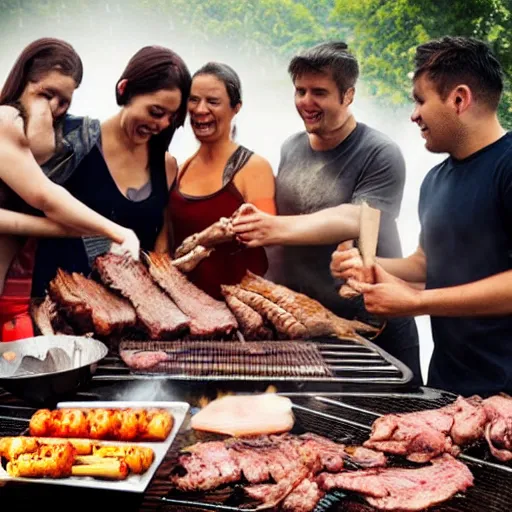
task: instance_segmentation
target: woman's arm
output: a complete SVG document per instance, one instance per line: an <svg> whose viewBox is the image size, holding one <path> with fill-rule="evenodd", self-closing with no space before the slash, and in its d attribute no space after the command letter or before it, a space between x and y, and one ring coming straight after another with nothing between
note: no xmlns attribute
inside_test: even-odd
<svg viewBox="0 0 512 512"><path fill-rule="evenodd" d="M31 206L44 212L47 217L56 222L72 228L81 234L103 235L122 245L133 254L138 254L138 240L133 232L116 224L95 212L76 199L63 188L50 181L44 174L31 153L27 138L21 129L13 123L2 123L0 127L0 137L2 141L0 148L0 179L26 202Z"/></svg>
<svg viewBox="0 0 512 512"><path fill-rule="evenodd" d="M7 235L13 235L29 237L79 237L80 233L68 227L64 226L44 217L40 217L16 212L0 208L0 233Z"/></svg>

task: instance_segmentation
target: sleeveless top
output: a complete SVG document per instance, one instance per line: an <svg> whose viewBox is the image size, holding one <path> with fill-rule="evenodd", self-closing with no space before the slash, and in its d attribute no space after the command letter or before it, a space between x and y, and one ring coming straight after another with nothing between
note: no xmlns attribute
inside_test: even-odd
<svg viewBox="0 0 512 512"><path fill-rule="evenodd" d="M115 222L134 231L138 237L143 250L153 250L158 235L163 225L163 217L168 197L168 187L165 166L165 154L159 164L150 169L151 193L144 199L136 201L130 200L120 191L109 170L101 151L99 144L96 144L67 181L64 186L73 196L98 213ZM55 276L58 268L71 272L79 272L87 275L91 272L90 259L87 253L86 237L73 239L40 239L38 245L33 280L32 297L43 297L49 283Z"/></svg>
<svg viewBox="0 0 512 512"><path fill-rule="evenodd" d="M223 172L222 188L215 193L205 196L192 196L184 194L179 190L179 184L188 167L186 166L172 185L169 197L169 212L174 248L178 247L187 237L203 230L223 217L230 217L245 201L233 182L233 178L245 165L254 152L240 145L229 159ZM247 248L235 241L215 245L215 250L193 270L187 273L187 277L197 286L214 298L222 299L220 284L239 284L248 269L259 275L264 275L268 267L267 257L264 248Z"/></svg>

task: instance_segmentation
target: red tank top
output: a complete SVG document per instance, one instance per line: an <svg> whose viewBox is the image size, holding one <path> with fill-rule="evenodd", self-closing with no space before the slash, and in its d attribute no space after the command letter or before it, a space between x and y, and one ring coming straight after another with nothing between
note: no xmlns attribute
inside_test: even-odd
<svg viewBox="0 0 512 512"><path fill-rule="evenodd" d="M174 248L178 247L187 237L201 231L217 221L222 217L229 217L244 203L244 199L232 181L237 172L246 164L252 153L241 145L229 159L223 174L223 186L219 191L207 196L189 196L180 192L179 187L179 181L186 171L186 167L178 178L172 185L169 198L169 212L172 229ZM264 275L269 265L264 248L247 248L237 242L233 241L216 246L214 250L209 257L200 262L196 268L187 274L188 278L197 286L214 298L221 299L222 295L220 289L220 284L238 284L244 276L247 270L259 275Z"/></svg>

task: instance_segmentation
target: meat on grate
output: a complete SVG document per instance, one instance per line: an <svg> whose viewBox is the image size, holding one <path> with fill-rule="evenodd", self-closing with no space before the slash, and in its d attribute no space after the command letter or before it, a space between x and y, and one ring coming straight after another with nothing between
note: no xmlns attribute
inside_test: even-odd
<svg viewBox="0 0 512 512"><path fill-rule="evenodd" d="M246 275L238 286L247 291L261 296L278 306L289 314L299 323L304 326L308 337L336 335L350 337L361 331L372 332L377 332L377 329L360 322L340 318L328 310L317 301L303 294L295 292L281 285L276 284L252 273L248 270Z"/></svg>
<svg viewBox="0 0 512 512"><path fill-rule="evenodd" d="M126 327L134 326L136 322L136 312L128 301L115 295L100 284L77 273L70 274L58 268L56 277L49 283L49 293L52 299L86 332L92 330L99 335L107 336Z"/></svg>
<svg viewBox="0 0 512 512"><path fill-rule="evenodd" d="M236 297L235 292L235 287L227 285L222 285L221 289L227 305L236 317L239 327L246 340L268 340L272 338L273 334L271 329L266 327L263 316L254 309Z"/></svg>
<svg viewBox="0 0 512 512"><path fill-rule="evenodd" d="M251 376L286 377L332 377L332 373L326 364L316 345L312 343L284 341L256 341L243 343L231 341L176 341L171 343L161 342L131 342L123 341L119 347L120 356L127 365L135 371L156 372L193 376L224 376L228 377ZM161 354L160 362L159 356L155 356L155 352Z"/></svg>
<svg viewBox="0 0 512 512"><path fill-rule="evenodd" d="M174 267L170 258L167 254L159 253L148 253L149 271L154 280L161 286L178 306L189 318L190 335L198 337L213 337L217 335L229 335L238 327L237 320L225 303L214 299L191 283L179 270Z"/></svg>
<svg viewBox="0 0 512 512"><path fill-rule="evenodd" d="M499 460L504 462L508 462L512 460L512 397L505 395L497 395L483 400L483 407L488 419L485 432L485 436L492 454Z"/></svg>
<svg viewBox="0 0 512 512"><path fill-rule="evenodd" d="M318 476L318 483L320 488L326 491L333 489L342 489L357 492L363 494L371 505L381 510L420 511L449 499L457 493L464 491L473 485L473 475L466 465L446 453L440 457L432 460L431 465L416 469L394 468L383 468L333 474L323 473Z"/></svg>
<svg viewBox="0 0 512 512"><path fill-rule="evenodd" d="M189 319L168 296L158 286L153 280L143 263L124 256L108 253L95 259L95 267L103 282L112 288L117 290L131 302L141 323L144 325L152 339L164 339L185 330L189 324Z"/></svg>
<svg viewBox="0 0 512 512"><path fill-rule="evenodd" d="M486 421L486 416L479 397L464 398L460 396L454 403L438 409L400 414L391 414L382 416L373 423L371 437L364 443L364 447L398 455L403 455L413 462L425 462L443 453L458 454L460 450L458 445L463 445L480 439L483 435L483 431Z"/></svg>

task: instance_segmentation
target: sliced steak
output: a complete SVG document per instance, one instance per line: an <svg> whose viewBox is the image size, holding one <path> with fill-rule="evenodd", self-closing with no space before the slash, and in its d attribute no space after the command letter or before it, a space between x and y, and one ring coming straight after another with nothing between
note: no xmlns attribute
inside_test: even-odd
<svg viewBox="0 0 512 512"><path fill-rule="evenodd" d="M87 332L91 330L102 336L108 336L115 331L119 332L128 327L134 326L136 322L136 314L134 309L128 301L112 293L102 285L77 273L70 274L58 268L56 277L49 283L49 293L52 299L66 312L68 317L73 320Z"/></svg>
<svg viewBox="0 0 512 512"><path fill-rule="evenodd" d="M233 286L225 285L221 285L222 295L225 297L226 303L236 318L240 329L246 340L269 340L273 338L273 334L272 330L265 326L265 322L262 315L248 305L243 302L234 295Z"/></svg>
<svg viewBox="0 0 512 512"><path fill-rule="evenodd" d="M512 460L512 398L506 395L495 395L483 401L483 406L487 416L488 420L485 430L485 436L492 454L499 460L504 462L508 462Z"/></svg>
<svg viewBox="0 0 512 512"><path fill-rule="evenodd" d="M315 478L309 477L301 481L284 500L281 506L281 510L288 512L309 512L313 511L320 500L324 497L325 493L319 488Z"/></svg>
<svg viewBox="0 0 512 512"><path fill-rule="evenodd" d="M175 268L169 256L162 253L150 253L148 258L149 262L149 271L154 280L162 287L178 306L189 318L190 335L198 337L211 337L219 335L230 335L238 326L237 320L225 303L214 299L190 282L179 270Z"/></svg>
<svg viewBox="0 0 512 512"><path fill-rule="evenodd" d="M431 461L431 465L416 469L389 468L377 469L372 469L334 474L323 473L319 475L317 480L320 488L326 491L336 488L361 493L371 505L381 510L419 511L448 500L458 492L462 492L473 485L473 476L467 466L449 455L445 454Z"/></svg>
<svg viewBox="0 0 512 512"><path fill-rule="evenodd" d="M141 323L144 325L152 339L165 339L186 329L189 323L189 319L168 296L156 284L143 264L130 258L109 253L97 258L95 262L95 267L103 282L112 288L117 290L131 302Z"/></svg>

